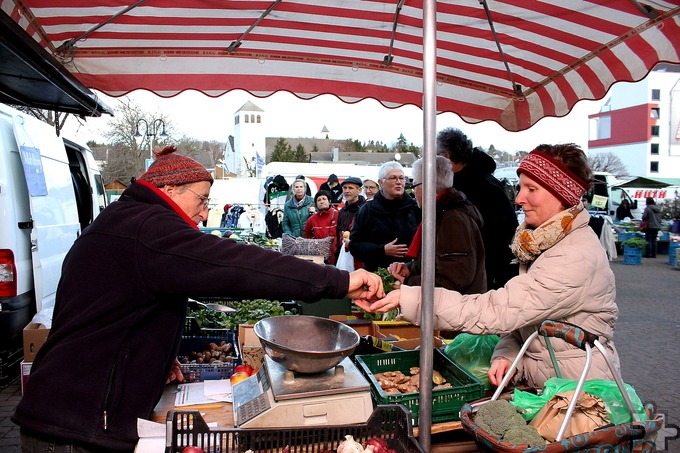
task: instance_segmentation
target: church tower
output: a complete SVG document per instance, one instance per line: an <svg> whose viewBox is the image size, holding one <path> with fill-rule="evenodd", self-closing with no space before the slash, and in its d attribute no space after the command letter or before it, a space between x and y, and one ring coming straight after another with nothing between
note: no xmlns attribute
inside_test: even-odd
<svg viewBox="0 0 680 453"><path fill-rule="evenodd" d="M265 162L266 153L265 142L265 128L264 111L252 102L248 100L243 106L234 113L234 148L233 153L227 153L226 162L229 169L240 176L260 176L260 171Z"/></svg>

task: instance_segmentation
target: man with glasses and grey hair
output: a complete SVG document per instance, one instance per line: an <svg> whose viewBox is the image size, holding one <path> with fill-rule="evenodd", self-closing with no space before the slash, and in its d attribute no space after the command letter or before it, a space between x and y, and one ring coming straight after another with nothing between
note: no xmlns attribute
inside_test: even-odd
<svg viewBox="0 0 680 453"><path fill-rule="evenodd" d="M217 297L247 299L306 300L383 297L381 278L360 269L350 273L328 266L319 265L274 251L200 232L198 224L208 216L213 177L203 165L188 157L179 155L175 146L167 146L157 154L153 164L85 229L67 254L57 292L51 332L33 362L30 377L12 420L19 425L23 451L75 451L86 453L133 452L138 440L137 419L149 419L169 379L183 380L180 366L176 359L185 325L189 297Z"/></svg>
<svg viewBox="0 0 680 453"><path fill-rule="evenodd" d="M359 261L363 262L366 270L374 271L379 268L386 268L395 261L405 262L411 260L406 255L421 220L421 211L413 197L405 193L405 189L407 180L402 165L397 162L386 162L380 168L378 181L380 188L371 202L364 205L356 215L351 232L349 245L352 255Z"/></svg>

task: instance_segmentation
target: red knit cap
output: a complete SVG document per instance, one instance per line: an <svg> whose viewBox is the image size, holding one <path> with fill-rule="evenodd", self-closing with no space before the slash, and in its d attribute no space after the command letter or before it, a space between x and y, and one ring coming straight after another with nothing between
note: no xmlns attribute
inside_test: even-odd
<svg viewBox="0 0 680 453"><path fill-rule="evenodd" d="M574 173L570 169L550 155L542 151L536 150L532 150L521 162L517 172L518 175L524 173L528 175L554 195L562 202L565 207L571 207L577 205L588 188L589 184Z"/></svg>
<svg viewBox="0 0 680 453"><path fill-rule="evenodd" d="M212 186L213 182L213 178L203 165L188 157L174 154L178 149L173 145L164 147L160 152L154 152L156 158L147 171L137 179L144 180L159 188L168 185L181 185L204 181L208 181Z"/></svg>

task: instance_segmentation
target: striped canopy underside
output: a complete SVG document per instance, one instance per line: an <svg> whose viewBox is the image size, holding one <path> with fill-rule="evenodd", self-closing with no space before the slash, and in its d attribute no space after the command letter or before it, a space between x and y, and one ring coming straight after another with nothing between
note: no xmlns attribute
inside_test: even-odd
<svg viewBox="0 0 680 453"><path fill-rule="evenodd" d="M261 98L284 89L304 99L330 93L349 103L372 97L388 107L423 104L422 59L422 1L405 0L399 9L398 0L285 0L278 2L240 0L0 0L3 10L58 59L86 86L116 97L141 88L168 98L185 90L197 90L214 97L239 88ZM480 0L446 0L437 2L437 112L454 112L470 124L492 119L511 132L527 129L544 116L565 116L580 99L601 99L614 82L642 80L657 62L680 63L680 1L589 0L519 0L487 1L489 16ZM227 48L241 37L238 49ZM391 64L384 64L387 55L392 56Z"/></svg>

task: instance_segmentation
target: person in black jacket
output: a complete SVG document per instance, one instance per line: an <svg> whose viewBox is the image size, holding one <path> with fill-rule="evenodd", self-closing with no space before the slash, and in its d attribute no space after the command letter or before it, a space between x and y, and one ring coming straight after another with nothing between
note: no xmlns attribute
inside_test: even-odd
<svg viewBox="0 0 680 453"><path fill-rule="evenodd" d="M326 182L322 183L318 190L325 190L329 192L331 197L330 198L331 205L336 207L342 202L343 194L343 189L339 182L338 178L336 174L330 174Z"/></svg>
<svg viewBox="0 0 680 453"><path fill-rule="evenodd" d="M345 200L345 204L339 212L337 227L336 256L336 261L340 251L340 248L347 245L348 241L346 232L350 232L352 228L355 216L359 210L366 202L365 198L361 195L362 181L356 177L349 177L344 179L341 185Z"/></svg>
<svg viewBox="0 0 680 453"><path fill-rule="evenodd" d="M207 218L212 177L201 164L187 157L174 154L176 147L163 148L146 172L126 189L119 200L109 205L81 235L66 255L57 292L51 331L35 360L21 400L11 420L19 426L23 451L77 451L83 453L132 452L137 442L137 418L148 419L161 396L170 375L183 380L176 357L183 332L189 297L215 296L241 298L297 299L308 300L373 297L383 292L380 277L362 270L350 273L251 245L243 244L201 232L197 225Z"/></svg>
<svg viewBox="0 0 680 453"><path fill-rule="evenodd" d="M483 218L484 224L481 230L485 249L485 260L487 279L487 289L498 289L519 272L518 264L510 264L514 257L509 248L518 225L517 217L512 205L501 183L493 175L496 168L495 162L489 155L478 149L473 149L472 143L461 130L454 128L446 128L439 132L437 138L438 154L451 159L454 175L454 187L465 194L470 201L477 207Z"/></svg>
<svg viewBox="0 0 680 453"><path fill-rule="evenodd" d="M406 255L421 220L421 212L414 198L405 194L406 178L402 166L397 162L387 162L380 167L379 174L379 184L381 188L372 201L365 204L359 211L355 217L350 236L349 248L354 258L363 263L366 270L374 271L381 267L387 269L390 264L398 261L405 262L411 260Z"/></svg>

